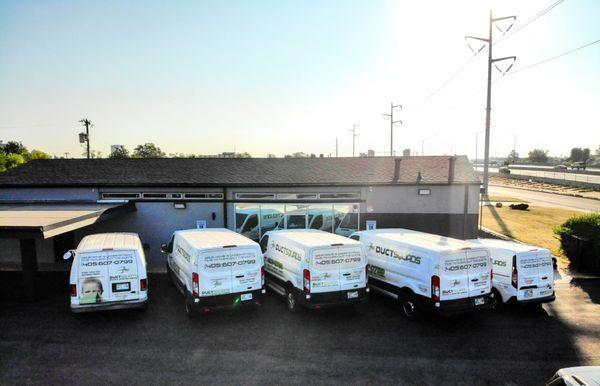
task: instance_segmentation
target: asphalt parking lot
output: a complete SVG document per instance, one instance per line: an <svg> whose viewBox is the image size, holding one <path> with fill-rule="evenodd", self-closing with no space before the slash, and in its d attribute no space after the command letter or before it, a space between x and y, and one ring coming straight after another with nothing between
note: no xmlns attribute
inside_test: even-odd
<svg viewBox="0 0 600 386"><path fill-rule="evenodd" d="M367 304L351 309L303 310L296 314L288 313L282 300L271 293L261 308L216 312L190 320L185 316L183 299L164 275L150 275L151 303L145 314L134 311L118 311L72 316L68 310L67 277L66 273L46 273L40 276L41 299L29 305L18 300L18 274L2 272L0 278L0 384L104 384L109 383L284 384L508 384L539 385L561 367L600 363L600 284L596 281L557 284L557 302L536 311L519 308L447 318L426 317L418 322L410 322L402 318L394 303L375 294Z"/></svg>

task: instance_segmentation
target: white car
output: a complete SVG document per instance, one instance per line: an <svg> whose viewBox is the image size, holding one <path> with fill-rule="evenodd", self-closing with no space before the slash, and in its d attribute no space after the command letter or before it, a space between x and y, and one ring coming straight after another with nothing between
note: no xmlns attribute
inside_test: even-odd
<svg viewBox="0 0 600 386"><path fill-rule="evenodd" d="M489 249L493 265L493 279L492 283L496 304L512 302L538 304L555 301L554 280L554 270L552 257L548 249L518 243L495 239L474 239L470 241L485 247Z"/></svg>
<svg viewBox="0 0 600 386"><path fill-rule="evenodd" d="M148 294L148 285L145 255L138 235L134 233L107 233L90 235L82 239L76 250L69 251L62 257L66 260L73 258L70 274L70 306L73 313L128 308L135 308L146 309Z"/></svg>
<svg viewBox="0 0 600 386"><path fill-rule="evenodd" d="M376 230L355 232L350 237L366 245L367 251L369 279L369 285L374 291L399 301L404 315L409 319L416 319L422 311L427 309L442 313L460 312L490 308L492 304L491 285L491 272L492 268L488 249L472 243L447 237L404 229L380 229Z"/></svg>
<svg viewBox="0 0 600 386"><path fill-rule="evenodd" d="M267 278L267 285L276 292L285 297L288 310L294 312L299 304L311 308L319 308L328 306L353 304L366 300L368 295L365 252L363 246L356 241L327 232L317 230L304 229L300 230L283 230L267 232L263 237L260 244L264 253Z"/></svg>
<svg viewBox="0 0 600 386"><path fill-rule="evenodd" d="M596 386L600 385L600 366L582 366L578 367L563 368L558 370L552 378L545 383L546 386L560 386L564 385L569 386Z"/></svg>
<svg viewBox="0 0 600 386"><path fill-rule="evenodd" d="M214 308L243 306L244 305L260 305L265 292L264 283L264 269L263 258L258 244L250 239L228 229L216 228L208 229L195 229L176 231L168 244L161 244L161 251L167 254L167 272L175 284L185 297L185 309L188 316L192 317L200 310L207 311Z"/></svg>

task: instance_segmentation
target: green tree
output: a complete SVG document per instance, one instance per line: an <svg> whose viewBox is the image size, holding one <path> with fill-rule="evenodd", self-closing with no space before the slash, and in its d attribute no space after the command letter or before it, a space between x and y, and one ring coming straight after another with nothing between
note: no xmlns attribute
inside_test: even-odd
<svg viewBox="0 0 600 386"><path fill-rule="evenodd" d="M109 158L114 158L118 159L129 158L129 151L124 147L117 147L110 153Z"/></svg>
<svg viewBox="0 0 600 386"><path fill-rule="evenodd" d="M9 154L4 153L0 153L0 172L4 172L9 169L17 166L22 164L26 162L25 158L21 154L7 153Z"/></svg>
<svg viewBox="0 0 600 386"><path fill-rule="evenodd" d="M42 151L34 149L29 154L28 158L29 160L42 159L46 159L50 158L48 154Z"/></svg>
<svg viewBox="0 0 600 386"><path fill-rule="evenodd" d="M243 152L245 153L237 153L235 154L235 158L252 158L250 154L247 152Z"/></svg>
<svg viewBox="0 0 600 386"><path fill-rule="evenodd" d="M17 154L22 155L24 156L28 154L28 150L27 149L21 142L13 141L8 141L4 147L3 152L7 154Z"/></svg>
<svg viewBox="0 0 600 386"><path fill-rule="evenodd" d="M273 153L268 153L267 156L267 158L277 158L277 156Z"/></svg>
<svg viewBox="0 0 600 386"><path fill-rule="evenodd" d="M508 156L507 159L509 162L514 163L518 161L519 160L519 156L517 152L515 150L511 150L511 151Z"/></svg>
<svg viewBox="0 0 600 386"><path fill-rule="evenodd" d="M534 149L530 151L529 150L528 156L530 161L534 163L543 163L547 162L548 158L547 154L549 150L538 149Z"/></svg>
<svg viewBox="0 0 600 386"><path fill-rule="evenodd" d="M142 145L139 145L134 149L132 158L161 158L165 157L165 154L159 147L152 143L146 143Z"/></svg>
<svg viewBox="0 0 600 386"><path fill-rule="evenodd" d="M583 149L581 148L572 148L570 154L569 160L573 162L586 162L590 157L590 149L588 148Z"/></svg>

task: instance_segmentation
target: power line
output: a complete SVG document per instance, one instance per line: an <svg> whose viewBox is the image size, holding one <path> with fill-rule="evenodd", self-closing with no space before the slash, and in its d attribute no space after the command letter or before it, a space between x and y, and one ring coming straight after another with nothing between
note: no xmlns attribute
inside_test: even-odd
<svg viewBox="0 0 600 386"><path fill-rule="evenodd" d="M558 0L540 11L535 15L531 17L521 24L516 28L509 34L497 40L494 44L498 43L509 38L523 29L533 22L538 19L563 2L565 0Z"/></svg>

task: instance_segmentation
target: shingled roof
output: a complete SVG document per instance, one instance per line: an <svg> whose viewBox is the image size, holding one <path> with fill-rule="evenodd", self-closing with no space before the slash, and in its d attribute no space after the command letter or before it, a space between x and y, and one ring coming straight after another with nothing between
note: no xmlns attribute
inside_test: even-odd
<svg viewBox="0 0 600 386"><path fill-rule="evenodd" d="M219 158L101 159L58 159L34 160L0 175L0 187L67 186L195 186L278 186L381 185L416 184L420 172L422 184L479 183L478 176L465 156L420 156L416 157L367 157L345 158L252 158L245 159Z"/></svg>

